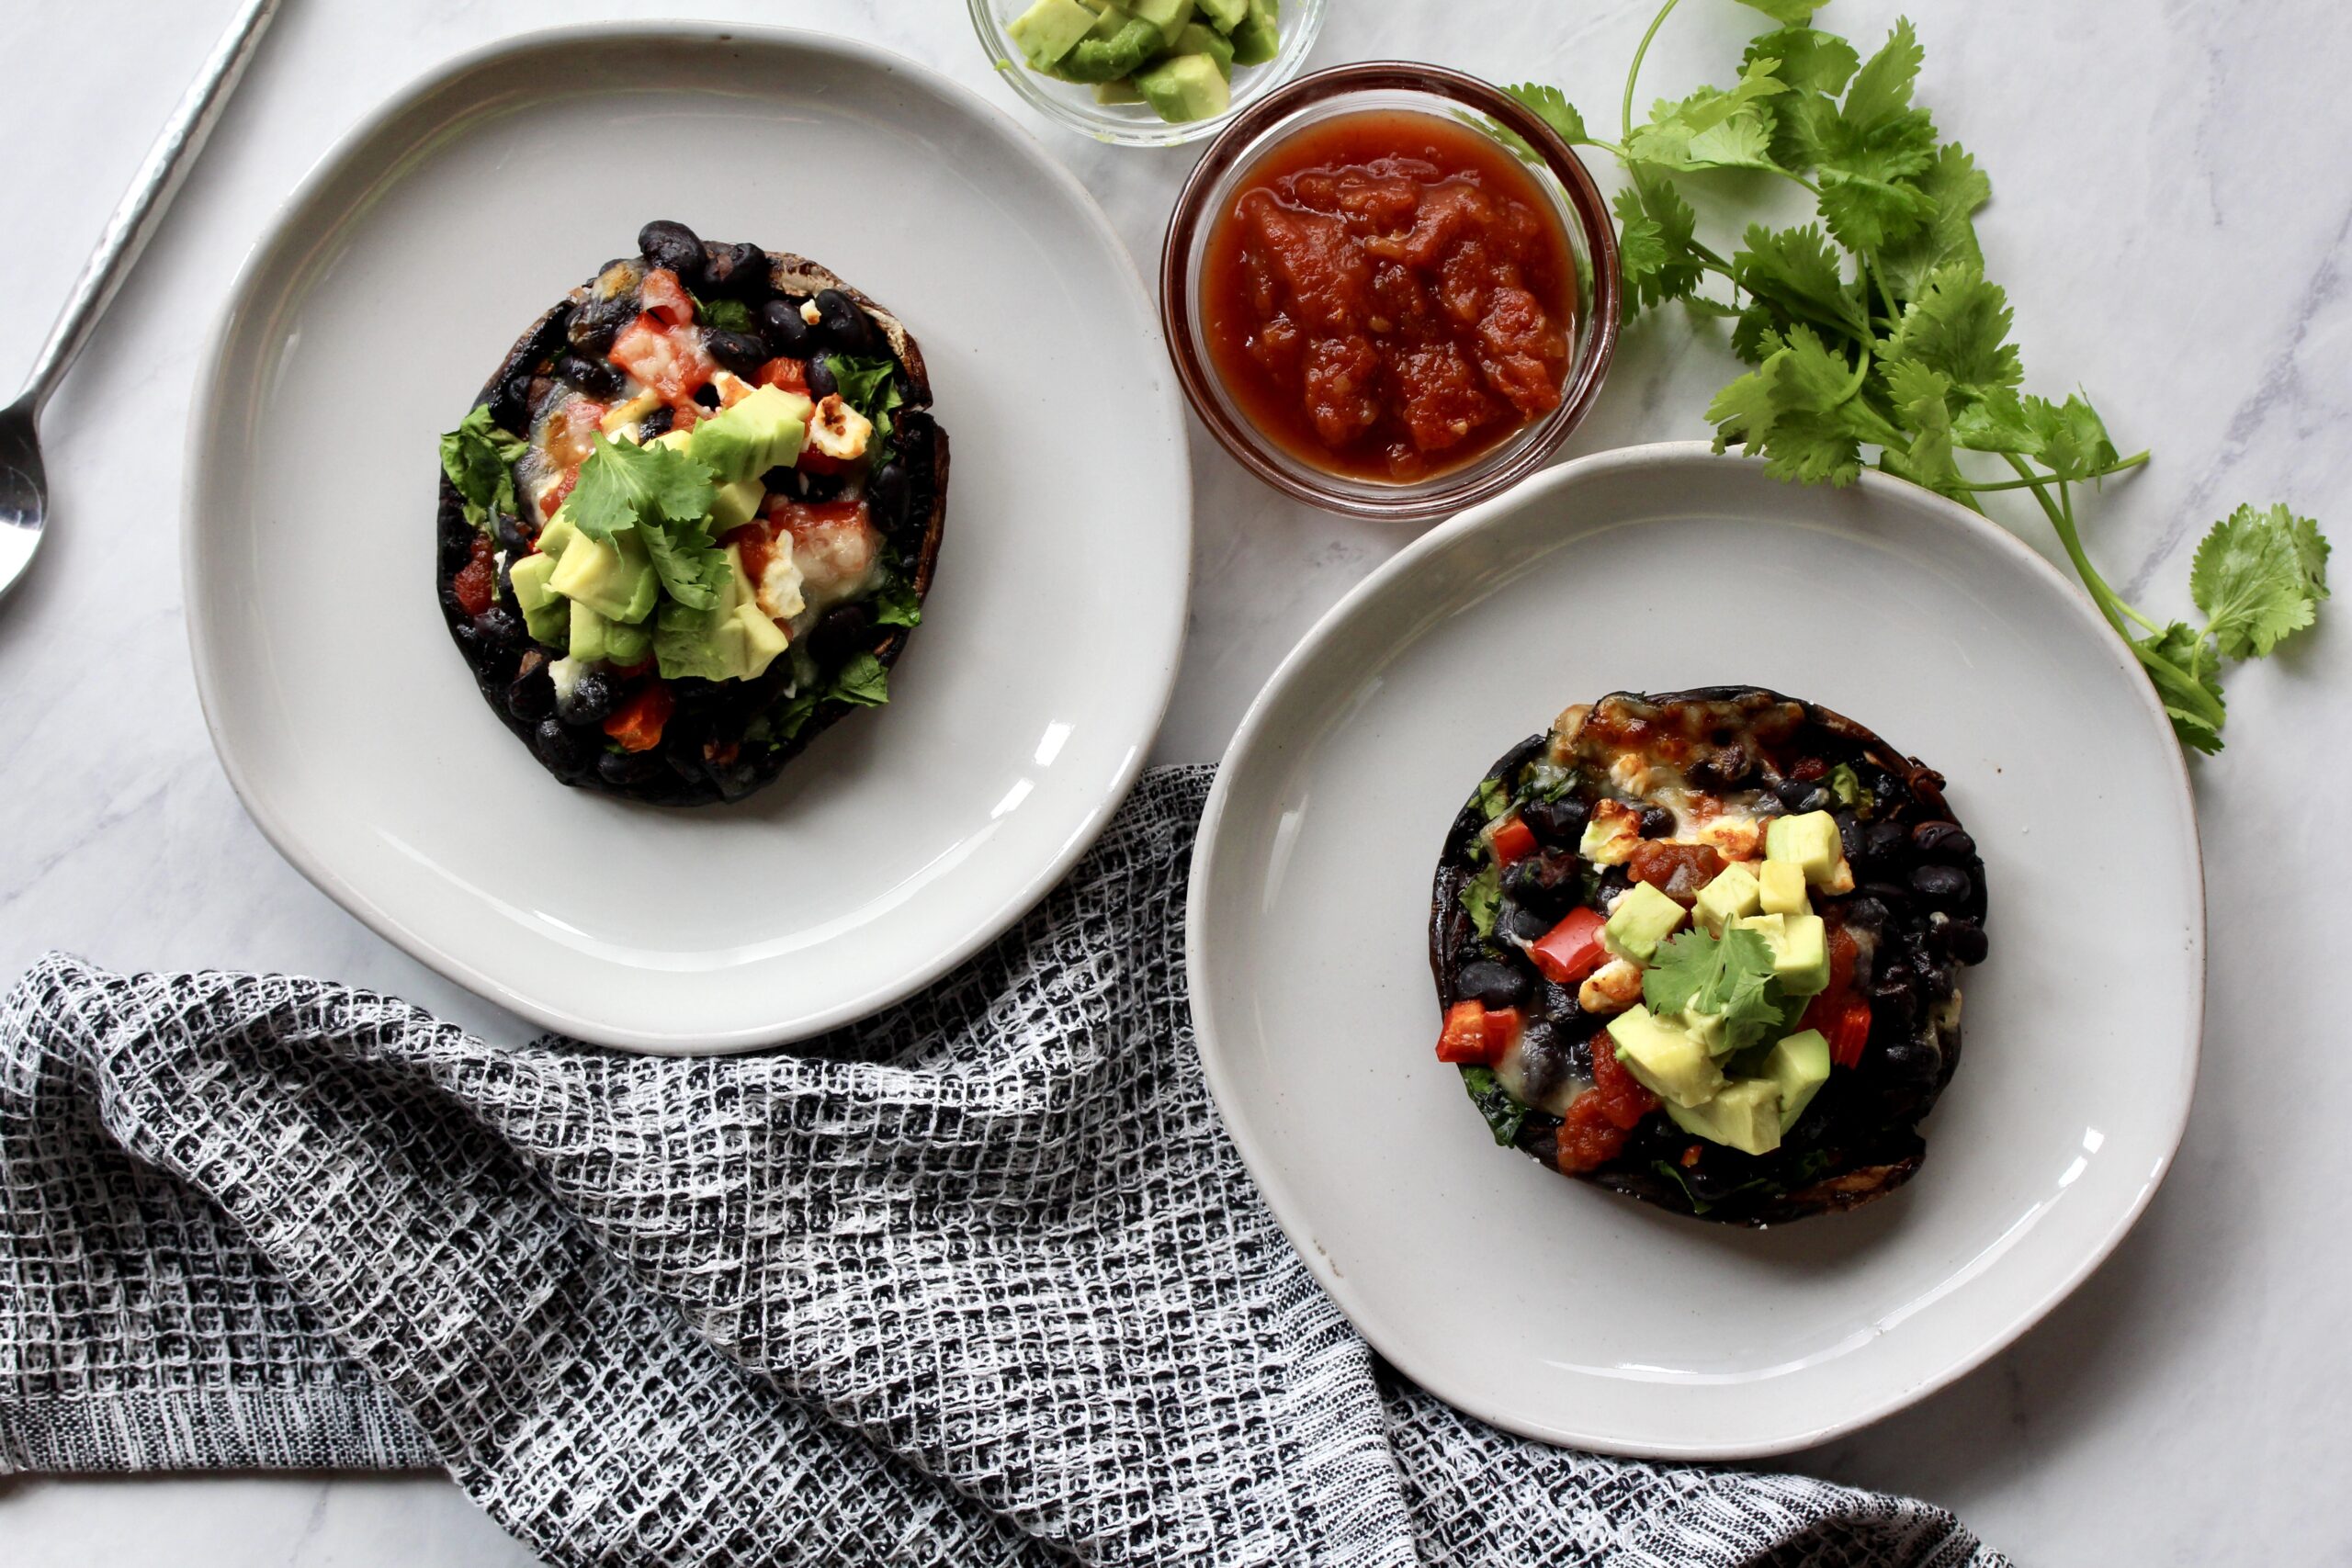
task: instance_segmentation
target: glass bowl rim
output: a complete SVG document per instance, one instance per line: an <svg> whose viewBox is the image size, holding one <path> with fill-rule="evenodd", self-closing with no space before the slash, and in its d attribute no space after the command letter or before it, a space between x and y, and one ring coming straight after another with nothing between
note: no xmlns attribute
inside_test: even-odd
<svg viewBox="0 0 2352 1568"><path fill-rule="evenodd" d="M1329 0L1296 0L1298 14L1283 19L1283 49L1273 61L1237 69L1260 73L1243 89L1257 96L1205 119L1172 123L1154 118L1120 119L1089 111L1092 107L1051 91L1046 84L1052 80L1031 72L1004 38L1004 21L994 14L995 0L967 0L967 10L986 55L1024 104L1069 130L1109 146L1167 147L1189 143L1216 133L1255 103L1298 80L1328 15Z"/></svg>
<svg viewBox="0 0 2352 1568"><path fill-rule="evenodd" d="M1622 283L1615 231L1598 185L1582 161L1555 130L1527 107L1489 83L1447 67L1406 61L1373 61L1324 68L1278 86L1238 110L1207 148L1180 190L1164 239L1160 275L1162 332L1180 382L1196 415L1230 455L1261 479L1293 498L1340 514L1396 521L1424 521L1459 511L1510 487L1546 462L1588 414L1613 359L1620 327ZM1589 254L1592 276L1591 335L1563 388L1561 402L1538 423L1536 439L1516 446L1508 437L1492 454L1414 483L1362 491L1339 489L1339 476L1308 476L1272 457L1270 439L1226 409L1215 374L1194 345L1194 243L1211 220L1210 197L1272 142L1268 135L1295 113L1354 95L1407 91L1448 99L1521 138L1553 178ZM1484 124L1470 125L1516 156L1521 154Z"/></svg>

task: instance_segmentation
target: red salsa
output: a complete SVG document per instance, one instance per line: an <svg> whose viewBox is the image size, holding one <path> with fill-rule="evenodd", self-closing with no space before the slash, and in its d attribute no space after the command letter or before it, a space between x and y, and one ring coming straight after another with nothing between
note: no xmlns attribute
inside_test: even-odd
<svg viewBox="0 0 2352 1568"><path fill-rule="evenodd" d="M1204 262L1202 311L1211 362L1236 402L1269 438L1302 460L1352 479L1408 481L1467 463L1559 404L1568 364L1575 270L1567 239L1551 203L1514 156L1478 130L1424 113L1391 109L1339 116L1304 129L1272 148L1248 174L1210 234Z"/></svg>

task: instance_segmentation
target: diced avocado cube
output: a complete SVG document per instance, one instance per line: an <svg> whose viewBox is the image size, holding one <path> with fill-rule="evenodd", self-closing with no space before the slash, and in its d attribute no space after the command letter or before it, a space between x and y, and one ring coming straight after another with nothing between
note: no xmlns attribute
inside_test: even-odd
<svg viewBox="0 0 2352 1568"><path fill-rule="evenodd" d="M558 564L554 557L538 552L511 564L509 575L518 605L523 611L527 629L535 640L552 647L568 647L569 602L550 589L548 582Z"/></svg>
<svg viewBox="0 0 2352 1568"><path fill-rule="evenodd" d="M1234 64L1250 65L1263 63L1275 58L1280 49L1277 0L1249 0L1245 18L1229 30L1234 48Z"/></svg>
<svg viewBox="0 0 2352 1568"><path fill-rule="evenodd" d="M1618 1059L1638 1081L1669 1103L1688 1107L1704 1103L1724 1085L1724 1075L1703 1044L1686 1032L1651 1015L1644 1005L1638 1004L1611 1019L1607 1028Z"/></svg>
<svg viewBox="0 0 2352 1568"><path fill-rule="evenodd" d="M1143 96L1127 78L1123 77L1114 81L1096 84L1092 93L1093 100L1099 105L1128 105L1144 103Z"/></svg>
<svg viewBox="0 0 2352 1568"><path fill-rule="evenodd" d="M1737 920L1738 928L1755 931L1765 939L1773 954L1775 974L1784 993L1792 998L1817 994L1826 988L1829 978L1825 924L1817 915L1759 914Z"/></svg>
<svg viewBox="0 0 2352 1568"><path fill-rule="evenodd" d="M1230 82L1235 51L1230 40L1220 31L1193 20L1182 29L1171 49L1170 53L1198 53L1207 55L1216 62L1222 74Z"/></svg>
<svg viewBox="0 0 2352 1568"><path fill-rule="evenodd" d="M1764 1075L1774 1082L1780 1091L1781 1130L1784 1134L1803 1113L1829 1075L1831 1065L1829 1045L1819 1031L1808 1030L1783 1038L1776 1044L1764 1064Z"/></svg>
<svg viewBox="0 0 2352 1568"><path fill-rule="evenodd" d="M799 455L813 405L806 396L763 385L733 405L695 424L685 449L690 457L712 469L716 481L729 484L763 475L770 468L793 465Z"/></svg>
<svg viewBox="0 0 2352 1568"><path fill-rule="evenodd" d="M1114 3L1100 6L1085 38L1100 42L1106 42L1119 36L1134 18L1132 12L1123 5Z"/></svg>
<svg viewBox="0 0 2352 1568"><path fill-rule="evenodd" d="M1160 32L1164 48L1173 49L1178 37L1192 19L1195 9L1195 0L1128 0L1128 8L1134 16L1152 23Z"/></svg>
<svg viewBox="0 0 2352 1568"><path fill-rule="evenodd" d="M724 533L749 522L757 514L765 492L761 478L756 475L739 481L716 487L712 513L712 532Z"/></svg>
<svg viewBox="0 0 2352 1568"><path fill-rule="evenodd" d="M752 602L753 587L742 567L740 547L729 546L725 552L729 570L713 607L700 611L672 601L662 605L652 644L662 674L667 679L690 676L714 680L749 680L760 676L788 644L785 634Z"/></svg>
<svg viewBox="0 0 2352 1568"><path fill-rule="evenodd" d="M652 610L659 592L659 581L644 543L632 527L602 541L583 535L568 547L548 581L550 589L575 603L586 605L609 621L629 624L643 620Z"/></svg>
<svg viewBox="0 0 2352 1568"><path fill-rule="evenodd" d="M1728 1054L1729 1040L1725 1019L1719 1013L1691 1009L1671 1015L1670 1021L1707 1049L1712 1056L1721 1056Z"/></svg>
<svg viewBox="0 0 2352 1568"><path fill-rule="evenodd" d="M654 623L649 619L640 623L633 624L607 621L605 628L605 658L615 665L633 666L645 660L651 653Z"/></svg>
<svg viewBox="0 0 2352 1568"><path fill-rule="evenodd" d="M1060 60L1095 25L1096 14L1078 0L1038 0L1008 26L1007 33L1034 67L1044 70Z"/></svg>
<svg viewBox="0 0 2352 1568"><path fill-rule="evenodd" d="M1199 0L1198 11L1207 17L1217 30L1229 34L1247 17L1250 0Z"/></svg>
<svg viewBox="0 0 2352 1568"><path fill-rule="evenodd" d="M1766 860L1757 874L1760 911L1769 914L1792 915L1811 913L1803 867L1792 861Z"/></svg>
<svg viewBox="0 0 2352 1568"><path fill-rule="evenodd" d="M539 553L554 558L560 558L569 543L579 536L567 504L560 507L537 536L537 546Z"/></svg>
<svg viewBox="0 0 2352 1568"><path fill-rule="evenodd" d="M1758 1156L1779 1148L1782 1129L1780 1089L1773 1080L1758 1078L1731 1082L1709 1100L1693 1108L1668 1100L1664 1109L1676 1124L1689 1134Z"/></svg>
<svg viewBox="0 0 2352 1568"><path fill-rule="evenodd" d="M569 616L568 658L583 664L605 660L607 654L606 629L610 624L594 610L582 604L572 604Z"/></svg>
<svg viewBox="0 0 2352 1568"><path fill-rule="evenodd" d="M1174 124L1209 118L1225 112L1231 101L1225 73L1214 59L1204 54L1172 55L1135 74L1135 86L1162 118Z"/></svg>
<svg viewBox="0 0 2352 1568"><path fill-rule="evenodd" d="M1818 811L1773 818L1767 827L1766 850L1768 860L1796 863L1809 883L1817 886L1829 881L1843 854L1838 823L1827 812Z"/></svg>
<svg viewBox="0 0 2352 1568"><path fill-rule="evenodd" d="M1718 937L1725 925L1735 919L1758 913L1760 907L1758 879L1745 863L1731 863L1699 892L1692 911L1698 924Z"/></svg>
<svg viewBox="0 0 2352 1568"><path fill-rule="evenodd" d="M1613 955L1638 964L1646 964L1654 955L1659 942L1681 926L1688 916L1682 906L1648 883L1636 883L1618 899L1601 931L1601 945Z"/></svg>

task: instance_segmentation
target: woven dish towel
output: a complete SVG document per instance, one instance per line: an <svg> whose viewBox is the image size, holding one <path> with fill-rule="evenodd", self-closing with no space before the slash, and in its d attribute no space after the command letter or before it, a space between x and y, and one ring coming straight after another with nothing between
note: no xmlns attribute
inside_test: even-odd
<svg viewBox="0 0 2352 1568"><path fill-rule="evenodd" d="M1406 1382L1374 1358L1293 1254L1223 1134L1194 1059L1181 961L1185 872L1209 771L1156 771L1068 882L983 957L919 999L789 1054L692 1061L625 1056L560 1042L495 1048L393 999L310 980L220 974L121 977L54 955L28 974L0 1010L0 1469L54 1472L235 1466L444 1467L507 1530L555 1564L1999 1564L1947 1512L1802 1478L1651 1465L1549 1449L1488 1430Z"/></svg>

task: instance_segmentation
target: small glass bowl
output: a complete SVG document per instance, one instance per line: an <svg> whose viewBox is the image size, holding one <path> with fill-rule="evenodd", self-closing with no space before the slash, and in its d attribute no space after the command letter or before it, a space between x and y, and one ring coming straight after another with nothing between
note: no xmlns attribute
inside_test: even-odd
<svg viewBox="0 0 2352 1568"><path fill-rule="evenodd" d="M1267 95L1234 118L1203 157L1178 197L1163 250L1160 287L1162 326L1180 379L1195 412L1233 457L1268 483L1301 501L1343 514L1396 521L1421 521L1450 514L1498 492L1540 467L1584 419L1598 393L1613 355L1620 321L1620 276L1615 231L1600 192L1580 159L1552 129L1510 96L1476 78L1432 64L1375 62L1325 69ZM1402 109L1450 118L1491 136L1497 125L1522 139L1541 166L1536 183L1549 197L1567 238L1577 275L1574 336L1560 404L1465 465L1410 481L1392 482L1351 478L1314 467L1265 435L1227 392L1211 357L1199 311L1200 270L1211 231L1235 198L1236 188L1271 148L1308 124L1359 111ZM1498 144L1525 161L1526 152L1496 136Z"/></svg>
<svg viewBox="0 0 2352 1568"><path fill-rule="evenodd" d="M1028 7L1030 0L968 0L968 11L982 46L996 69L1034 108L1080 132L1104 142L1137 146L1170 146L1195 141L1227 124L1246 107L1297 76L1323 25L1327 0L1283 0L1279 17L1280 51L1274 59L1259 65L1236 67L1231 76L1229 107L1224 114L1195 121L1170 124L1146 105L1102 105L1094 102L1091 86L1063 82L1031 69L1011 39L1005 28Z"/></svg>

